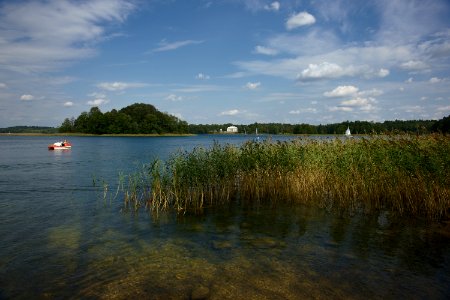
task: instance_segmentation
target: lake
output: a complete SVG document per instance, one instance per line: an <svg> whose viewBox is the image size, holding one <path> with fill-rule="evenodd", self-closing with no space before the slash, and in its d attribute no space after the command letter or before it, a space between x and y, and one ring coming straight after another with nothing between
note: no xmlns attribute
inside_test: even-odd
<svg viewBox="0 0 450 300"><path fill-rule="evenodd" d="M450 235L440 224L409 218L393 218L387 213L349 215L301 205L247 206L238 204L206 210L202 215L177 215L171 212L152 213L144 210L136 212L123 211L122 199L102 198L105 183L113 194L120 175L132 173L156 158L167 159L171 153L199 146L209 147L215 142L239 145L255 137L242 135L202 135L187 137L71 137L72 150L49 151L46 146L60 138L52 137L0 136L0 299L55 299L124 299L137 298L160 299L301 299L305 298L380 299L450 299ZM296 137L276 136L271 139L289 140Z"/></svg>

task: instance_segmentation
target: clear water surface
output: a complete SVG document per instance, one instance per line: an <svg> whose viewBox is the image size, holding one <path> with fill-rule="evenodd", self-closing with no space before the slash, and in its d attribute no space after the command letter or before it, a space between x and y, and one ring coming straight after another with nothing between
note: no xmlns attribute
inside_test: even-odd
<svg viewBox="0 0 450 300"><path fill-rule="evenodd" d="M0 299L81 299L127 299L136 298L159 299L301 299L305 298L342 299L448 299L450 295L450 237L441 225L411 219L393 220L386 214L348 216L304 206L275 206L245 207L237 205L208 210L202 215L178 215L168 212L156 216L143 210L138 213L122 212L120 198L106 204L93 182L107 182L113 187L120 173L131 173L157 157L164 159L177 150L189 150L196 146L210 147L214 142L239 144L254 137L250 136L205 136L190 137L70 137L74 149L66 151L47 151L47 145L57 140L53 137L0 137ZM275 137L287 141L293 137Z"/></svg>

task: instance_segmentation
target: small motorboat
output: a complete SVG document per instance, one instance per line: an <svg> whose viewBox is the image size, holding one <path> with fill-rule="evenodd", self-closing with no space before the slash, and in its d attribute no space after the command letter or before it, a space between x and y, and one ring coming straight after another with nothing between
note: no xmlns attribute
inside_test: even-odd
<svg viewBox="0 0 450 300"><path fill-rule="evenodd" d="M66 140L58 142L56 142L52 144L48 145L48 150L64 150L71 149L72 146L71 143Z"/></svg>

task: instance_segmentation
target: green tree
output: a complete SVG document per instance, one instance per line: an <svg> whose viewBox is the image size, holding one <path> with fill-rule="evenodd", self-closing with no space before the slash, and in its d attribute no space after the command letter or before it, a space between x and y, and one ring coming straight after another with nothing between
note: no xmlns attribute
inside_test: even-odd
<svg viewBox="0 0 450 300"><path fill-rule="evenodd" d="M71 119L67 118L63 121L62 125L59 127L58 132L63 133L70 133L75 131L75 119L72 117Z"/></svg>

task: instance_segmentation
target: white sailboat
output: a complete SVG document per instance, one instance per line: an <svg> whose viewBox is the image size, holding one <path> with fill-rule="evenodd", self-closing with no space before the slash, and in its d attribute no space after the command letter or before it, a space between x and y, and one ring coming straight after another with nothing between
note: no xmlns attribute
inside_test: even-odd
<svg viewBox="0 0 450 300"><path fill-rule="evenodd" d="M349 128L350 127L348 127L345 132L345 136L350 137L351 136L351 132Z"/></svg>
<svg viewBox="0 0 450 300"><path fill-rule="evenodd" d="M258 130L256 127L255 134L256 136L254 140L255 142L259 142L260 140L260 138L258 134Z"/></svg>

